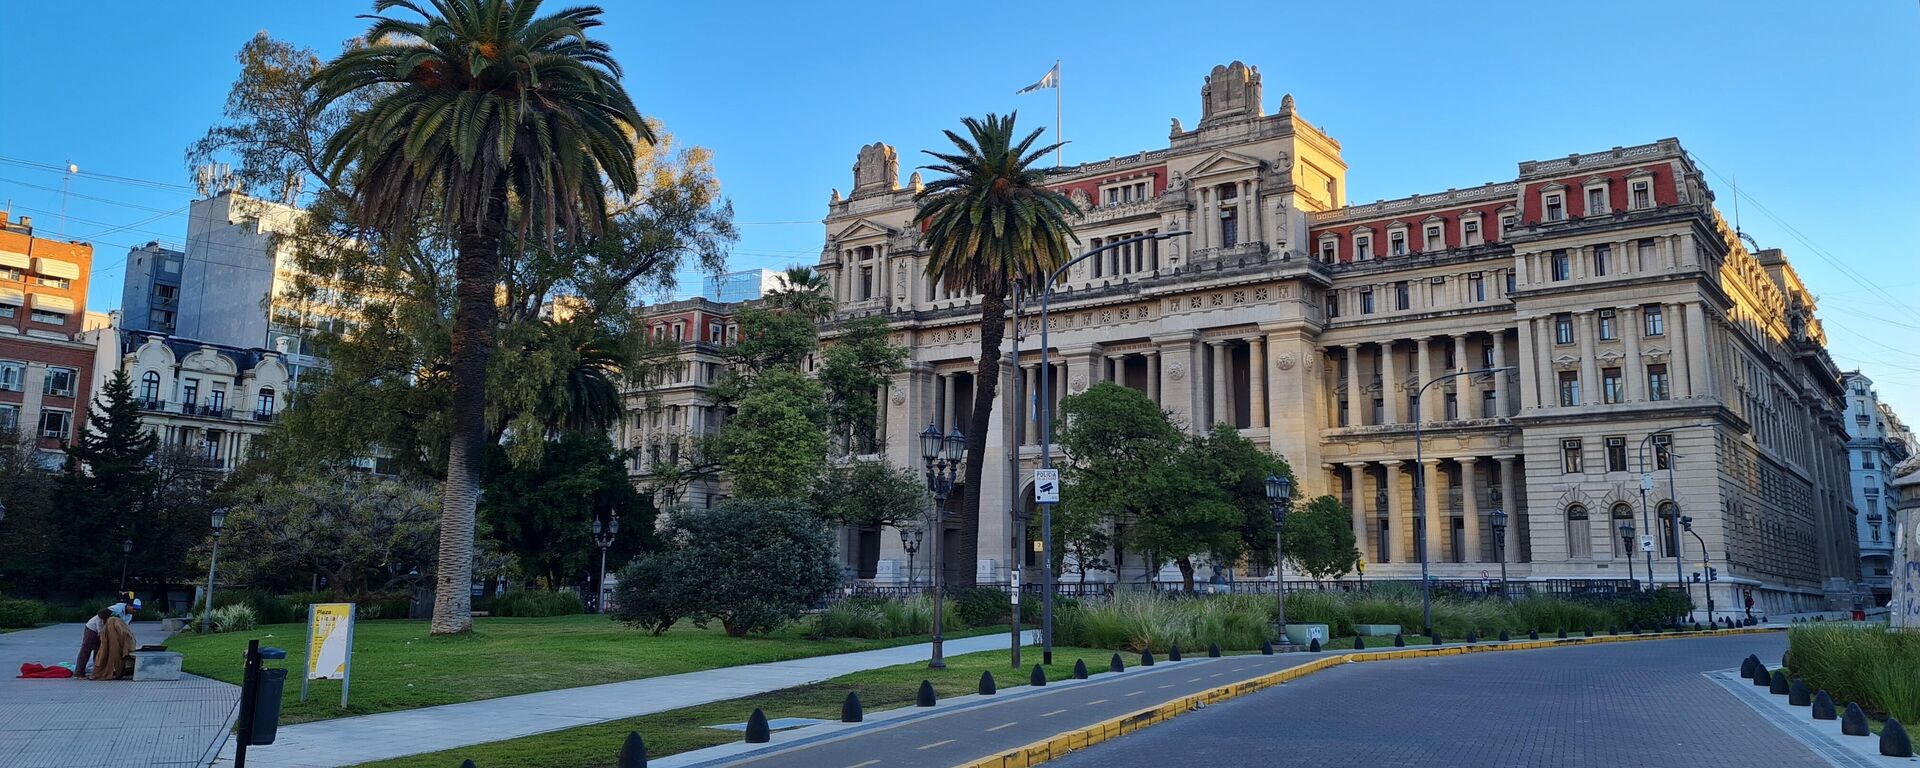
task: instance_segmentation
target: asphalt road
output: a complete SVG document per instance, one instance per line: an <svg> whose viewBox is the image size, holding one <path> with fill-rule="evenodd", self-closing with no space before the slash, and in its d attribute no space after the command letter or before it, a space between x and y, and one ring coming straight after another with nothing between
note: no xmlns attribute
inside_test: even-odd
<svg viewBox="0 0 1920 768"><path fill-rule="evenodd" d="M1776 664L1786 644L1784 632L1697 639L1675 639L1345 665L1173 719L1048 763L1049 768L1159 768L1171 765L1369 766L1648 766L1810 768L1829 765L1700 673L1735 666L1749 653Z"/></svg>

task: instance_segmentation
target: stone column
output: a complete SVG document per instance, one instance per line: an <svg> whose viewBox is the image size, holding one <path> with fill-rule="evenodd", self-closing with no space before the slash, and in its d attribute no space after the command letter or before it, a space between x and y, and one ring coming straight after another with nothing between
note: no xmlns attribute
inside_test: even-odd
<svg viewBox="0 0 1920 768"><path fill-rule="evenodd" d="M1020 408L1027 427L1023 432L1022 445L1038 444L1038 426L1037 413L1040 394L1038 384L1039 367L1035 365L1022 365L1025 396L1014 407Z"/></svg>
<svg viewBox="0 0 1920 768"><path fill-rule="evenodd" d="M1502 557L1509 563L1521 563L1518 553L1519 530L1523 520L1515 492L1514 466L1515 456L1507 455L1494 457L1499 469L1502 498L1501 505L1508 514L1508 524Z"/></svg>
<svg viewBox="0 0 1920 768"><path fill-rule="evenodd" d="M943 432L950 432L954 426L956 413L955 404L957 375L950 374L939 374L942 388L942 421L941 428Z"/></svg>
<svg viewBox="0 0 1920 768"><path fill-rule="evenodd" d="M1157 350L1149 350L1144 353L1146 361L1146 394L1149 400L1158 406L1160 402L1160 374L1159 355Z"/></svg>
<svg viewBox="0 0 1920 768"><path fill-rule="evenodd" d="M1688 373L1690 384L1689 395L1693 397L1706 397L1715 393L1709 346L1710 331L1702 304L1698 300L1685 303Z"/></svg>
<svg viewBox="0 0 1920 768"><path fill-rule="evenodd" d="M1387 515L1389 527L1389 561L1396 563L1409 562L1407 552L1411 539L1412 529L1409 516L1404 511L1400 491L1400 462L1396 460L1384 461L1385 472L1386 496L1388 504Z"/></svg>
<svg viewBox="0 0 1920 768"><path fill-rule="evenodd" d="M1248 378L1249 382L1249 408L1250 416L1249 427L1258 429L1267 427L1267 419L1268 403L1266 394L1264 362L1264 339L1260 335L1248 338L1249 350Z"/></svg>
<svg viewBox="0 0 1920 768"><path fill-rule="evenodd" d="M1539 396L1540 378L1549 375L1548 371L1536 367L1538 358L1535 348L1535 326L1533 318L1520 318L1517 326L1519 382L1521 386L1522 410L1524 412L1539 408L1541 403Z"/></svg>
<svg viewBox="0 0 1920 768"><path fill-rule="evenodd" d="M1599 394L1600 385L1594 339L1594 309L1578 311L1576 328L1578 347L1580 358L1580 406L1601 401Z"/></svg>
<svg viewBox="0 0 1920 768"><path fill-rule="evenodd" d="M1205 359L1197 352L1196 337L1191 331L1152 337L1160 358L1160 401L1162 410L1171 413L1177 420L1195 429L1203 429L1207 426L1206 393L1201 375Z"/></svg>
<svg viewBox="0 0 1920 768"><path fill-rule="evenodd" d="M1344 344L1348 385L1346 400L1348 416L1348 426L1363 426L1366 422L1362 406L1363 383L1360 377L1358 360L1360 345L1356 343Z"/></svg>
<svg viewBox="0 0 1920 768"><path fill-rule="evenodd" d="M1683 330L1681 320L1684 305L1677 303L1665 304L1663 312L1670 351L1668 362L1671 396L1675 399L1689 397L1691 392L1691 363L1692 359L1690 338L1693 334L1691 327Z"/></svg>
<svg viewBox="0 0 1920 768"><path fill-rule="evenodd" d="M1397 380L1401 380L1403 375L1397 364L1393 339L1380 342L1382 352L1380 376L1382 380L1381 389L1383 408L1381 424L1399 424L1399 404L1395 384Z"/></svg>
<svg viewBox="0 0 1920 768"><path fill-rule="evenodd" d="M1232 415L1229 409L1229 373L1230 357L1225 343L1221 341L1211 341L1207 343L1210 349L1212 361L1210 375L1212 396L1209 408L1209 427L1215 423L1232 423Z"/></svg>
<svg viewBox="0 0 1920 768"><path fill-rule="evenodd" d="M1442 562L1444 554L1442 534L1444 529L1443 522L1445 518L1438 502L1438 490L1434 481L1438 478L1437 466L1439 458L1422 458L1415 470L1421 473L1422 492L1421 496L1424 509L1425 532L1425 555L1428 562Z"/></svg>
<svg viewBox="0 0 1920 768"><path fill-rule="evenodd" d="M1552 316L1534 317L1534 323L1537 341L1535 345L1537 371L1536 378L1540 385L1539 401L1542 407L1553 407L1558 405L1557 378L1552 362L1555 340Z"/></svg>
<svg viewBox="0 0 1920 768"><path fill-rule="evenodd" d="M1420 401L1420 412L1412 415L1414 419L1431 422L1437 420L1435 404L1444 399L1443 391L1424 387L1428 382L1434 379L1431 352L1433 337L1422 337L1418 339L1417 354L1417 374L1410 386L1416 387L1415 393L1424 392Z"/></svg>
<svg viewBox="0 0 1920 768"><path fill-rule="evenodd" d="M1352 490L1352 502L1350 510L1351 525L1356 541L1356 548L1370 562L1378 562L1381 556L1377 552L1368 557L1370 543L1367 534L1366 518L1370 500L1366 491L1367 462L1349 462L1344 465L1349 471L1349 483Z"/></svg>
<svg viewBox="0 0 1920 768"><path fill-rule="evenodd" d="M1462 494L1462 515L1464 519L1464 551L1460 559L1465 563L1476 563L1483 562L1481 555L1481 527L1483 523L1478 509L1477 490L1479 484L1478 475L1478 457L1469 456L1458 459L1461 476Z"/></svg>
<svg viewBox="0 0 1920 768"><path fill-rule="evenodd" d="M1628 402L1639 402L1647 399L1645 370L1640 348L1640 341L1644 327L1640 320L1638 305L1628 305L1615 309L1624 345L1625 363L1623 373L1625 380L1625 397Z"/></svg>
<svg viewBox="0 0 1920 768"><path fill-rule="evenodd" d="M1518 378L1515 372L1501 371L1495 374L1495 414L1488 414L1492 417L1505 418L1510 415L1509 404L1508 381L1510 377ZM1491 332L1493 348L1493 365L1497 368L1505 367L1506 363L1504 348L1505 330L1497 329Z"/></svg>
<svg viewBox="0 0 1920 768"><path fill-rule="evenodd" d="M1105 380L1121 386L1127 386L1125 366L1125 355L1119 354L1110 354L1106 356L1104 365L1106 370L1111 374Z"/></svg>

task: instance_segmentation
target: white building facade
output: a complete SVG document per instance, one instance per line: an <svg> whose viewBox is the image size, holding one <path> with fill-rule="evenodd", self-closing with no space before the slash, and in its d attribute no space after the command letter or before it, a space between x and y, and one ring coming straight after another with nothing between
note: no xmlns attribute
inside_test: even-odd
<svg viewBox="0 0 1920 768"><path fill-rule="evenodd" d="M1896 541L1894 508L1893 470L1911 454L1907 429L1887 404L1880 400L1870 378L1857 370L1845 374L1847 447L1853 494L1852 504L1856 512L1861 584L1868 605L1885 605L1890 596Z"/></svg>

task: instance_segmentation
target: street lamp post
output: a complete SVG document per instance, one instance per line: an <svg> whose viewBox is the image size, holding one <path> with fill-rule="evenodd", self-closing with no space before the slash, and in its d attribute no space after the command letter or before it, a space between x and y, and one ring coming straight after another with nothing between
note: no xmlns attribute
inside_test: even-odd
<svg viewBox="0 0 1920 768"><path fill-rule="evenodd" d="M1292 483L1290 478L1270 474L1265 481L1265 491L1270 503L1271 512L1275 525L1275 570L1278 642L1283 646L1288 643L1286 632L1286 595L1283 570L1284 554L1283 533L1292 497Z"/></svg>
<svg viewBox="0 0 1920 768"><path fill-rule="evenodd" d="M214 508L211 514L211 526L213 538L205 600L201 616L200 632L204 634L208 632L210 615L214 606L214 588L217 563L219 538L228 514L227 507Z"/></svg>
<svg viewBox="0 0 1920 768"><path fill-rule="evenodd" d="M1489 512L1489 522L1494 534L1496 554L1496 559L1500 565L1501 592L1503 599L1510 600L1507 571L1504 558L1504 542L1508 519L1508 514L1501 506L1502 498L1498 488L1493 488L1490 494L1493 509Z"/></svg>
<svg viewBox="0 0 1920 768"><path fill-rule="evenodd" d="M1697 423L1668 427L1653 431L1644 436L1639 446L1638 453L1640 472L1640 496L1643 528L1649 532L1653 531L1648 504L1648 494L1654 487L1653 475L1647 469L1647 448L1656 436L1684 428L1713 426L1709 424ZM1649 576L1648 590L1654 589L1654 554L1652 548L1647 548L1645 552L1646 560L1646 569ZM1673 458L1670 454L1668 461L1670 473L1673 463ZM1631 550L1627 557L1631 561Z"/></svg>
<svg viewBox="0 0 1920 768"><path fill-rule="evenodd" d="M1623 549L1626 553L1626 560L1629 567L1629 580L1634 581L1633 558L1631 552L1633 544L1635 529L1631 521L1622 521L1618 527L1619 534L1623 542Z"/></svg>
<svg viewBox="0 0 1920 768"><path fill-rule="evenodd" d="M907 575L909 591L913 590L915 583L915 557L921 546L925 535L924 529L918 527L911 526L899 528L899 535L904 552L909 555L909 565Z"/></svg>
<svg viewBox="0 0 1920 768"><path fill-rule="evenodd" d="M607 552L615 540L619 526L617 514L612 514L604 524L596 515L592 523L592 537L600 552L600 560L598 576L596 583L596 613L605 614L604 604L607 596L605 584Z"/></svg>
<svg viewBox="0 0 1920 768"><path fill-rule="evenodd" d="M1424 465L1422 432L1424 423L1422 404L1426 389L1437 383L1462 376L1498 373L1511 370L1516 370L1516 366L1499 366L1486 368L1451 372L1428 380L1417 389L1410 405L1414 422L1414 435L1416 454L1414 493L1416 544L1421 563L1423 616L1425 634L1432 636L1431 599L1431 579L1429 573L1429 564L1432 553L1426 545L1427 534L1424 492L1426 473ZM1470 482L1462 486L1466 492L1472 492Z"/></svg>
<svg viewBox="0 0 1920 768"><path fill-rule="evenodd" d="M1676 583L1684 589L1683 560L1683 541L1681 537L1680 511L1674 481L1674 468L1680 456L1668 448L1669 502L1672 506L1672 513L1668 522L1670 535L1674 543Z"/></svg>
<svg viewBox="0 0 1920 768"><path fill-rule="evenodd" d="M1041 289L1040 328L1041 332L1040 369L1040 387L1041 437L1040 467L1044 469L1051 469L1052 388L1050 354L1050 300L1055 286L1072 266L1110 250L1149 240L1159 241L1192 234L1191 230L1174 230L1112 241L1081 254L1061 265L1049 274ZM1044 664L1052 665L1052 621L1054 597L1051 550L1051 503L1040 505L1042 552L1042 605L1041 638Z"/></svg>
<svg viewBox="0 0 1920 768"><path fill-rule="evenodd" d="M956 425L943 439L938 426L931 424L920 435L920 445L926 471L927 483L935 502L933 545L930 561L932 573L932 611L933 635L929 668L944 669L943 640L943 546L946 502L954 489L958 473L965 459L966 437Z"/></svg>
<svg viewBox="0 0 1920 768"><path fill-rule="evenodd" d="M126 589L126 577L131 553L133 549L133 542L129 539L123 540L122 547L123 556L122 571L120 578L118 591L124 596Z"/></svg>
<svg viewBox="0 0 1920 768"><path fill-rule="evenodd" d="M1714 580L1714 572L1711 566L1710 554L1699 534L1693 530L1691 516L1680 516L1679 520L1684 530L1695 537L1703 556L1701 579L1705 589L1709 623L1714 620L1715 607L1711 587Z"/></svg>

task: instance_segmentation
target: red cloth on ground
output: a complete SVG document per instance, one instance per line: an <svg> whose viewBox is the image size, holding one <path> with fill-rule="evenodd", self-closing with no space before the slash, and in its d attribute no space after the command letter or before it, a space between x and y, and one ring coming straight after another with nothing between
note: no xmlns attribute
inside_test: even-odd
<svg viewBox="0 0 1920 768"><path fill-rule="evenodd" d="M26 678L53 679L71 678L74 672L62 666L46 666L36 663L27 662L21 665L19 678Z"/></svg>

